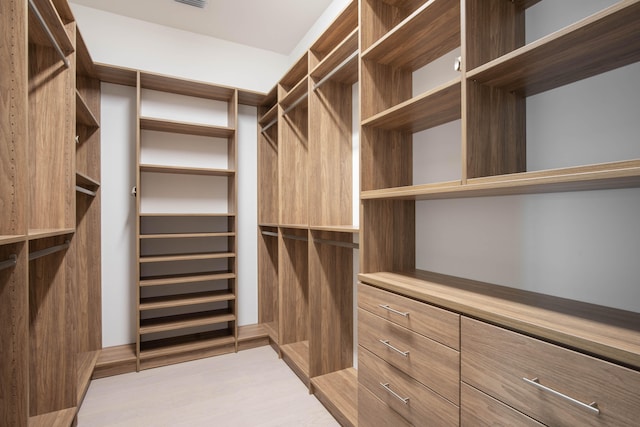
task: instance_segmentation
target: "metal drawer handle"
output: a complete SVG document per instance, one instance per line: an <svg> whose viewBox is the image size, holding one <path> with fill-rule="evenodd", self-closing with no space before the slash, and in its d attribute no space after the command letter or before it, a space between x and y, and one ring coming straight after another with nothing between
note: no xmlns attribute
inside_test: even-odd
<svg viewBox="0 0 640 427"><path fill-rule="evenodd" d="M400 315L404 317L408 317L410 313L408 312L403 312L396 310L392 308L387 304L379 304L379 307L384 309L390 312Z"/></svg>
<svg viewBox="0 0 640 427"><path fill-rule="evenodd" d="M394 391L391 389L389 383L379 383L386 391L405 404L405 405L409 403L410 398L408 397L404 398L399 395Z"/></svg>
<svg viewBox="0 0 640 427"><path fill-rule="evenodd" d="M389 348L400 354L405 357L408 357L409 353L409 351L403 351L395 347L389 343L389 340L384 340L380 339L379 342L380 342Z"/></svg>
<svg viewBox="0 0 640 427"><path fill-rule="evenodd" d="M548 392L554 395L562 398L578 406L588 410L595 414L599 414L600 412L596 402L593 402L589 404L582 402L546 386L542 385L537 377L532 379L525 378L521 378L526 382L540 389Z"/></svg>

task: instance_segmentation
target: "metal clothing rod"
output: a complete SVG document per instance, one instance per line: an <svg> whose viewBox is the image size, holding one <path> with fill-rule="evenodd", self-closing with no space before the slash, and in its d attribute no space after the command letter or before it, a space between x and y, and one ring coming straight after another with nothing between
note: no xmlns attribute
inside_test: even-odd
<svg viewBox="0 0 640 427"><path fill-rule="evenodd" d="M29 0L29 6L40 23L45 32L53 45L55 49L60 56L66 68L69 68L70 66L69 62L59 45L53 34L51 32L45 21L36 6L33 2L33 0Z"/></svg>
<svg viewBox="0 0 640 427"><path fill-rule="evenodd" d="M313 86L313 90L317 89L330 79L339 71L343 68L351 61L359 55L357 50L351 54L351 55L338 65L330 72L323 78Z"/></svg>
<svg viewBox="0 0 640 427"><path fill-rule="evenodd" d="M294 108L308 97L308 93L305 93L299 98L295 101L287 108L284 110L282 114L284 115L288 114L288 112L292 111Z"/></svg>
<svg viewBox="0 0 640 427"><path fill-rule="evenodd" d="M276 118L275 118L262 128L261 133L264 133L271 127L275 124L276 124L278 119Z"/></svg>
<svg viewBox="0 0 640 427"><path fill-rule="evenodd" d="M97 193L93 191L86 189L80 186L76 185L76 191L82 193L86 194L90 196L95 197Z"/></svg>
<svg viewBox="0 0 640 427"><path fill-rule="evenodd" d="M29 254L29 261L31 261L57 252L68 248L71 242L67 240L65 243L45 249L34 252Z"/></svg>
<svg viewBox="0 0 640 427"><path fill-rule="evenodd" d="M293 240L308 241L308 238L306 237L302 237L294 235L285 234L281 235L285 238Z"/></svg>
<svg viewBox="0 0 640 427"><path fill-rule="evenodd" d="M0 271L14 266L17 264L17 255L13 254L12 255L7 260L0 262Z"/></svg>
<svg viewBox="0 0 640 427"><path fill-rule="evenodd" d="M278 233L267 231L262 231L261 234L267 236L278 237Z"/></svg>
<svg viewBox="0 0 640 427"><path fill-rule="evenodd" d="M330 240L326 239L314 238L314 242L315 242L332 245L342 247L354 249L359 249L359 244L357 243L344 242L340 241Z"/></svg>

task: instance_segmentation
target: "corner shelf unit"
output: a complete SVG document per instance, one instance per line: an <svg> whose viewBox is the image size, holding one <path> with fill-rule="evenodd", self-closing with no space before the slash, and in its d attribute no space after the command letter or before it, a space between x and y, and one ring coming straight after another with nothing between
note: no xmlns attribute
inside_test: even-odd
<svg viewBox="0 0 640 427"><path fill-rule="evenodd" d="M236 259L237 153L236 130L239 92L235 89L144 72L136 72L138 99L138 179L136 188L138 220L138 333L136 352L138 370L224 353L237 351L237 263Z"/></svg>
<svg viewBox="0 0 640 427"><path fill-rule="evenodd" d="M359 244L353 242L360 228L352 223L359 204L353 201L353 126L354 122L353 85L358 82L358 4L353 0L329 27L285 74L259 107L258 174L259 201L258 230L259 320L269 335L271 342L291 368L312 392L317 391L320 399L338 419L356 425L357 382L353 363L353 315L354 257Z"/></svg>

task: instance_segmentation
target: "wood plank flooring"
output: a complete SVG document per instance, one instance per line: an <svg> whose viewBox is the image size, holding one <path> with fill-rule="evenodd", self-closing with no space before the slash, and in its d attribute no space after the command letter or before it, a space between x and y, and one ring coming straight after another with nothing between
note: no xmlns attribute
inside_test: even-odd
<svg viewBox="0 0 640 427"><path fill-rule="evenodd" d="M337 422L314 396L309 394L306 387L277 355L269 345L235 353L111 377L94 380L90 386L78 416L78 427L183 426L339 426Z"/></svg>

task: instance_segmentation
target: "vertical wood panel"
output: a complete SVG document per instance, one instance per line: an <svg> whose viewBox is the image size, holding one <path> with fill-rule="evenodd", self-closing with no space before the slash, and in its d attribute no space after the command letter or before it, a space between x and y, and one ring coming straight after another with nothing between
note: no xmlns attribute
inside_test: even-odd
<svg viewBox="0 0 640 427"><path fill-rule="evenodd" d="M270 236L259 234L258 239L258 299L259 303L258 322L260 323L269 324L269 332L272 340L279 342L277 334L278 326L278 237ZM277 232L277 228L265 228L265 231Z"/></svg>
<svg viewBox="0 0 640 427"><path fill-rule="evenodd" d="M308 110L301 105L281 117L279 125L279 160L280 188L284 189L280 193L280 224L297 224L304 225L308 224L308 183Z"/></svg>
<svg viewBox="0 0 640 427"><path fill-rule="evenodd" d="M278 270L279 290L279 335L280 345L308 340L309 310L308 261L308 242L286 238L280 233L279 242ZM281 229L281 233L307 238L307 230L286 229Z"/></svg>

